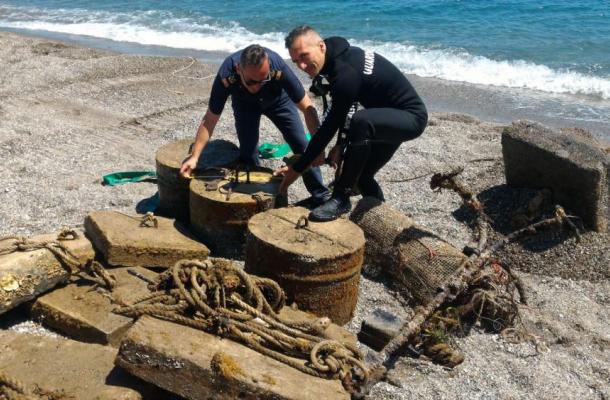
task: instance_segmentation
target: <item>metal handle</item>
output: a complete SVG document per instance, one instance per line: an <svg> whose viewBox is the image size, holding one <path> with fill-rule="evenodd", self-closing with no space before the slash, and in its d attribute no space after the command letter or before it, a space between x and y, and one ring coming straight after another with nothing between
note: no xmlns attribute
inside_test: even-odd
<svg viewBox="0 0 610 400"><path fill-rule="evenodd" d="M297 220L295 228L297 229L301 229L307 227L309 222L307 217L304 215L302 216L298 218L300 219Z"/></svg>

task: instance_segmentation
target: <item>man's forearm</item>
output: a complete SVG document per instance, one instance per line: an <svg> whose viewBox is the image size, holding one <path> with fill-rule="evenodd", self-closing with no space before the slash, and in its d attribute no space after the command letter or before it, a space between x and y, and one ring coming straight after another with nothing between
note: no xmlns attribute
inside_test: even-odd
<svg viewBox="0 0 610 400"><path fill-rule="evenodd" d="M210 134L208 130L205 126L203 119L197 132L195 141L192 150L191 155L194 157L199 158L210 138Z"/></svg>
<svg viewBox="0 0 610 400"><path fill-rule="evenodd" d="M308 106L303 113L304 115L305 123L310 134L314 135L317 131L320 125L318 117L317 111L313 105Z"/></svg>
<svg viewBox="0 0 610 400"><path fill-rule="evenodd" d="M193 146L191 156L197 158L198 160L200 156L211 137L217 122L219 118L219 115L213 114L208 110L205 115L201 122L197 132L195 142Z"/></svg>

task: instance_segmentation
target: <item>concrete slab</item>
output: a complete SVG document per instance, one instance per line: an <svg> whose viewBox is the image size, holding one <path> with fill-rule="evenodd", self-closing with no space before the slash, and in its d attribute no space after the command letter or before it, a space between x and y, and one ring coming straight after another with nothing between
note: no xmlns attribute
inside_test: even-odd
<svg viewBox="0 0 610 400"><path fill-rule="evenodd" d="M333 323L332 322L324 332L324 336L330 339L347 342L356 343L357 339L355 335L338 325ZM314 322L320 318L314 314L289 307L284 307L280 310L279 315L281 318L295 321L304 321Z"/></svg>
<svg viewBox="0 0 610 400"><path fill-rule="evenodd" d="M149 317L141 317L125 336L116 359L116 364L138 377L191 400L210 399L350 399L338 380L328 380L312 377L282 363L264 356L259 353L233 341L224 339L187 327Z"/></svg>
<svg viewBox="0 0 610 400"><path fill-rule="evenodd" d="M111 266L171 267L180 259L204 259L210 254L207 247L194 239L182 224L174 220L156 216L158 227L141 227L139 218L112 211L100 211L89 214L85 220L85 228L95 247Z"/></svg>
<svg viewBox="0 0 610 400"><path fill-rule="evenodd" d="M407 320L381 309L375 309L372 313L365 318L362 323L361 330L358 334L358 340L377 351L381 351L389 342L391 340L399 334L401 328Z"/></svg>
<svg viewBox="0 0 610 400"><path fill-rule="evenodd" d="M149 399L154 400L168 399L168 393L130 376L114 366L113 362L117 352L115 348L91 344L85 344L65 339L53 338L11 331L0 331L0 369L9 376L20 381L28 387L38 386L46 390L63 391L66 399L127 400Z"/></svg>
<svg viewBox="0 0 610 400"><path fill-rule="evenodd" d="M553 196L553 201L565 207L568 211L581 217L586 225L597 231L608 231L610 227L610 155L604 150L603 146L585 133L575 130L565 131L553 130L537 123L525 121L518 121L505 129L502 135L502 145L507 184L514 186L551 189Z"/></svg>
<svg viewBox="0 0 610 400"><path fill-rule="evenodd" d="M32 316L46 325L72 338L80 341L118 346L123 335L134 322L131 318L111 313L118 304L113 304L109 298L96 291L91 290L93 285L85 280L74 277L70 283L38 298L32 307ZM149 270L139 267L130 268L115 268L110 271L117 281L117 285L113 291L113 297L125 302L131 303L149 293L146 282L128 273L128 270L134 270L148 278L153 279L157 274Z"/></svg>
<svg viewBox="0 0 610 400"><path fill-rule="evenodd" d="M33 299L68 279L71 272L46 248L27 252L18 251L10 254L0 255L0 315L20 304ZM80 237L74 240L66 240L61 243L76 256L82 264L96 257L92 244L81 231ZM58 239L56 234L34 236L30 240L40 242Z"/></svg>

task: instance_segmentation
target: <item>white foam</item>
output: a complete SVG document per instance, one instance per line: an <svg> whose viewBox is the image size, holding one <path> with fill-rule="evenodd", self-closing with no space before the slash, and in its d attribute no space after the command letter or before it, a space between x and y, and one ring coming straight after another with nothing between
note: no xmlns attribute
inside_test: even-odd
<svg viewBox="0 0 610 400"><path fill-rule="evenodd" d="M258 43L271 49L288 59L288 54L283 45L284 33L278 32L256 34L234 22L222 24L213 21L210 17L200 16L196 18L177 18L169 12L153 11L138 13L126 13L92 12L88 10L44 10L32 8L0 6L0 27L47 31L78 35L84 35L125 42L209 51L233 52L252 43ZM396 64L403 72L428 77L479 84L532 89L554 93L582 94L604 99L610 99L610 78L591 76L576 72L554 70L546 66L520 60L500 61L446 49L429 49L402 43L364 41L360 42L351 40L353 44L378 52Z"/></svg>
<svg viewBox="0 0 610 400"><path fill-rule="evenodd" d="M405 44L393 43L363 42L359 43L352 41L356 45L373 50L383 55L394 63L404 72L424 77L432 77L454 81L459 81L478 84L532 89L554 93L582 94L610 100L610 79L586 75L578 72L554 70L546 66L520 60L498 61L480 56L474 56L465 52L452 52L448 50L427 49Z"/></svg>
<svg viewBox="0 0 610 400"><path fill-rule="evenodd" d="M95 37L124 42L131 42L146 45L156 45L184 49L190 49L210 51L234 52L254 42L278 52L288 58L288 54L281 45L282 33L270 33L262 35L256 35L242 28L238 28L231 31L222 30L210 25L202 25L201 28L207 29L209 33L181 31L165 32L138 25L94 22L66 24L36 21L4 23L0 21L0 26L19 29L37 30Z"/></svg>

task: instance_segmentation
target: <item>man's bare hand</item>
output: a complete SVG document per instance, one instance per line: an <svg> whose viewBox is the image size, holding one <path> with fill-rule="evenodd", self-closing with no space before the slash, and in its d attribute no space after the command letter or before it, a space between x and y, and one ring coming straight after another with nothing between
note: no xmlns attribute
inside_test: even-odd
<svg viewBox="0 0 610 400"><path fill-rule="evenodd" d="M279 193L283 194L287 194L288 188L295 181L299 178L300 174L293 170L292 167L287 166L283 166L273 172L275 176L282 176L284 177L280 185L279 189Z"/></svg>
<svg viewBox="0 0 610 400"><path fill-rule="evenodd" d="M180 175L184 178L191 178L193 170L196 168L197 164L197 159L193 157L190 157L184 161L180 169Z"/></svg>
<svg viewBox="0 0 610 400"><path fill-rule="evenodd" d="M337 145L335 145L330 151L328 157L328 162L331 167L335 169L337 168L338 164L341 159L342 155L341 146Z"/></svg>

